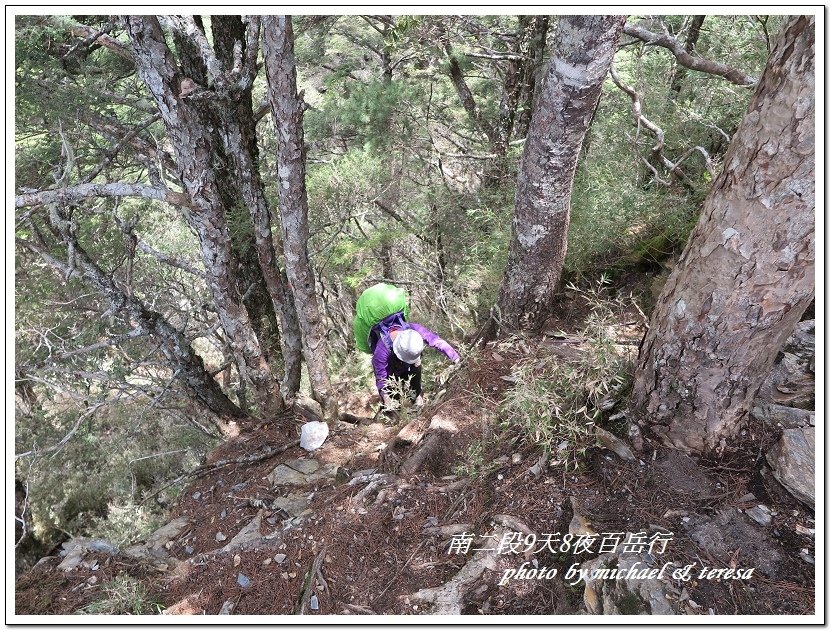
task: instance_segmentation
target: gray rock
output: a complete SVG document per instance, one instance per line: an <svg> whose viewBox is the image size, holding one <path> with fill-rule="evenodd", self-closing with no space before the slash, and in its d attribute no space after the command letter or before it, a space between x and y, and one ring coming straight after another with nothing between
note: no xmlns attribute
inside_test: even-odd
<svg viewBox="0 0 830 630"><path fill-rule="evenodd" d="M222 542L226 540L227 536L223 533L222 532L218 532L215 536L215 540L218 542Z"/></svg>
<svg viewBox="0 0 830 630"><path fill-rule="evenodd" d="M304 513L308 509L310 502L306 495L298 494L291 494L284 497L280 497L274 500L272 504L272 508L284 510L290 517L294 517Z"/></svg>
<svg viewBox="0 0 830 630"><path fill-rule="evenodd" d="M310 474L304 474L284 464L279 465L266 477L273 486L299 486L319 484L324 481L333 483L338 471L338 465L331 463L322 466Z"/></svg>
<svg viewBox="0 0 830 630"><path fill-rule="evenodd" d="M807 408L814 405L815 393L815 320L799 322L778 357L770 373L762 385L758 394L757 399L798 407Z"/></svg>
<svg viewBox="0 0 830 630"><path fill-rule="evenodd" d="M308 422L303 425L301 430L300 447L310 452L320 448L327 438L329 433L329 427L325 422L319 421Z"/></svg>
<svg viewBox="0 0 830 630"><path fill-rule="evenodd" d="M248 577L241 573L238 574L237 582L241 588L247 588L251 586L251 581Z"/></svg>
<svg viewBox="0 0 830 630"><path fill-rule="evenodd" d="M244 482L233 485L231 489L235 492L238 492L245 489L248 485L248 483L247 482Z"/></svg>
<svg viewBox="0 0 830 630"><path fill-rule="evenodd" d="M679 591L670 583L670 567L661 578L641 579L592 579L586 578L583 599L588 614L617 615L678 615L674 602L679 599ZM660 569L663 565L647 554L631 554L605 553L590 561L581 563L581 568L589 570L618 568L622 573L631 569L638 570Z"/></svg>
<svg viewBox="0 0 830 630"><path fill-rule="evenodd" d="M625 441L611 433L599 427L595 427L596 435L601 445L616 454L621 458L627 461L637 461L637 459Z"/></svg>
<svg viewBox="0 0 830 630"><path fill-rule="evenodd" d="M323 420L323 411L321 405L316 401L307 397L301 397L294 401L292 407L294 412L302 416L311 422Z"/></svg>
<svg viewBox="0 0 830 630"><path fill-rule="evenodd" d="M306 482L306 476L302 473L295 470L289 467L284 464L280 464L267 476L267 480L271 483L272 486L289 485L304 485Z"/></svg>
<svg viewBox="0 0 830 630"><path fill-rule="evenodd" d="M101 539L93 539L87 543L86 547L90 551L111 555L115 555L119 553L119 549L108 541Z"/></svg>
<svg viewBox="0 0 830 630"><path fill-rule="evenodd" d="M320 468L320 463L314 459L292 459L284 462L285 465L302 474L312 474Z"/></svg>
<svg viewBox="0 0 830 630"><path fill-rule="evenodd" d="M157 530L149 536L145 543L148 548L159 548L164 547L167 543L176 538L190 525L190 519L187 517L181 517L168 523Z"/></svg>
<svg viewBox="0 0 830 630"><path fill-rule="evenodd" d="M232 614L235 604L234 600L226 600L223 604L218 614L221 615L228 615Z"/></svg>
<svg viewBox="0 0 830 630"><path fill-rule="evenodd" d="M793 429L785 429L782 433L781 439L768 451L766 457L775 478L796 498L813 508L815 507L815 427Z"/></svg>
<svg viewBox="0 0 830 630"><path fill-rule="evenodd" d="M763 505L758 505L750 509L746 510L746 515L759 524L765 527L770 525L772 521L772 515L769 509Z"/></svg>
<svg viewBox="0 0 830 630"><path fill-rule="evenodd" d="M713 517L696 514L690 516L684 523L690 537L698 546L714 563L729 557L739 548L742 569L753 567L772 578L778 577L781 565L786 560L779 544L768 535L765 530L759 528L734 507L721 508Z"/></svg>
<svg viewBox="0 0 830 630"><path fill-rule="evenodd" d="M196 492L192 494L192 498L195 500L199 500L201 498L202 494L201 492Z"/></svg>
<svg viewBox="0 0 830 630"><path fill-rule="evenodd" d="M226 552L243 547L251 547L256 546L263 541L263 536L261 532L261 524L263 516L263 512L261 509L256 516L237 534L233 538L230 542L223 547L221 551Z"/></svg>
<svg viewBox="0 0 830 630"><path fill-rule="evenodd" d="M763 402L754 407L752 411L752 416L763 422L770 428L776 431L781 428L801 428L815 425L815 412L810 410L801 409L773 403Z"/></svg>
<svg viewBox="0 0 830 630"><path fill-rule="evenodd" d="M193 547L188 545L184 549L186 554L191 555L194 553L194 549Z"/></svg>
<svg viewBox="0 0 830 630"><path fill-rule="evenodd" d="M274 556L274 560L279 564L282 564L286 559L287 555L283 553L279 553Z"/></svg>

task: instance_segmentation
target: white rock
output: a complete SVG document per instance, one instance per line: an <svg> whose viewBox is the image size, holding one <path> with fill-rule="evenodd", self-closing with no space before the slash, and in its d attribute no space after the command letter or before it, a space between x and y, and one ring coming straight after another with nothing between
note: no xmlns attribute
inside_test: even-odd
<svg viewBox="0 0 830 630"><path fill-rule="evenodd" d="M329 426L324 422L315 421L304 424L301 431L300 446L307 451L313 451L319 448L324 443L327 438L329 433Z"/></svg>

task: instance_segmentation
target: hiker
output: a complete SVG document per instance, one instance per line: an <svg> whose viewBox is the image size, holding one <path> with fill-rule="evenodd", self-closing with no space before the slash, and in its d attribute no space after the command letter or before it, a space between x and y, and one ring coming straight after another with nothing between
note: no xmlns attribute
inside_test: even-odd
<svg viewBox="0 0 830 630"><path fill-rule="evenodd" d="M455 364L459 361L460 357L453 347L434 332L420 324L412 322L405 322L397 312L373 327L370 337L373 353L372 362L377 386L383 405L388 408L392 405L392 400L397 398L398 388L386 388L390 378L399 379L407 390L410 400L417 406L422 406L422 374L421 357L425 344L442 352Z"/></svg>
<svg viewBox="0 0 830 630"><path fill-rule="evenodd" d="M421 395L421 354L426 344L441 351L456 364L459 360L458 353L434 332L419 324L408 322L409 310L405 290L386 283L378 283L366 289L357 300L355 318L353 323L356 347L360 350L372 355L372 362L379 394L385 407L389 407L398 390L387 386L390 377L401 380L411 400L419 407L423 402Z"/></svg>

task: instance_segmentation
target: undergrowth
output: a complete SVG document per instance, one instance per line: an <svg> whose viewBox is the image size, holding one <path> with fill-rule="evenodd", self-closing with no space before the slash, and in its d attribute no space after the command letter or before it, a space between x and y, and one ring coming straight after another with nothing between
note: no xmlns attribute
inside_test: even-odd
<svg viewBox="0 0 830 630"><path fill-rule="evenodd" d="M112 580L101 585L103 597L79 609L75 614L104 615L137 615L160 614L162 609L161 605L151 599L141 581L128 575L119 575Z"/></svg>
<svg viewBox="0 0 830 630"><path fill-rule="evenodd" d="M626 355L617 344L615 325L621 321L621 314L631 303L631 297L608 297L604 278L585 290L569 284L569 288L590 304L591 311L580 334L580 350L575 358L566 360L554 355L535 356L518 363L511 374L516 384L505 396L500 407L503 430L517 429L527 443L541 446L551 453L551 465L561 465L567 470L578 469L587 449L595 443L595 427L602 415L601 405L607 399L620 397L630 384L632 367Z"/></svg>

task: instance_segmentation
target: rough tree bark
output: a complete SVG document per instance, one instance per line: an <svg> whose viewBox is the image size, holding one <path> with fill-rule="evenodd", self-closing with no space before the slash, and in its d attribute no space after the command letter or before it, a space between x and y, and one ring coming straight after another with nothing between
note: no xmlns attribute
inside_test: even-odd
<svg viewBox="0 0 830 630"><path fill-rule="evenodd" d="M186 213L186 218L198 235L206 272L206 278L220 321L236 357L242 378L251 383L260 411L275 413L282 411L285 405L276 380L271 373L237 288L237 276L227 219L227 210L223 205L213 161L217 150L205 121L211 119L207 99L215 97L191 85L194 81L180 72L166 43L157 18L150 16L127 16L124 20L132 45L137 71L157 104L174 150L181 182L190 199L193 210ZM215 85L221 91L227 86Z"/></svg>
<svg viewBox="0 0 830 630"><path fill-rule="evenodd" d="M548 313L565 258L572 182L581 145L615 52L617 41L625 18L620 16L561 16L554 40L549 70L532 116L518 175L515 213L508 259L498 301L499 325L509 329L539 329Z"/></svg>
<svg viewBox="0 0 830 630"><path fill-rule="evenodd" d="M532 109L538 93L537 86L541 76L549 22L548 16L533 16L529 26L530 32L527 53L529 60L525 65L521 97L520 101L523 105L516 117L516 121L514 125L514 135L518 138L527 138Z"/></svg>
<svg viewBox="0 0 830 630"><path fill-rule="evenodd" d="M256 255L258 265L274 310L279 318L284 374L282 385L283 395L294 398L300 387L302 350L301 332L292 294L283 280L279 269L277 250L272 236L271 210L266 199L259 166L259 154L256 135L256 122L253 107L252 83L239 93L238 100L234 101L234 111L227 116L221 132L226 154L233 160L238 185L251 217ZM257 20L252 27L258 35L246 44L246 30L239 16L213 16L212 29L219 60L228 68L233 67L235 48L238 44L242 55L251 52L246 48L258 40L259 32L258 17L252 15L248 20Z"/></svg>
<svg viewBox="0 0 830 630"><path fill-rule="evenodd" d="M268 94L273 120L279 140L277 160L281 222L287 276L294 298L303 341L303 355L308 369L313 397L322 405L324 415L330 422L338 419L337 405L326 369L326 339L315 289L315 280L307 249L309 235L308 220L308 206L305 182L305 152L303 126L304 101L297 91L295 58L293 50L294 38L290 16L268 16L263 19L263 50L265 59Z"/></svg>
<svg viewBox="0 0 830 630"><path fill-rule="evenodd" d="M703 208L702 215L660 297L651 318L651 324L640 351L631 405L642 421L667 444L691 453L714 452L736 433L752 407L754 397L777 354L813 298L815 259L815 17L801 17L789 19L770 57L746 115L726 155L723 172L715 182Z"/></svg>

